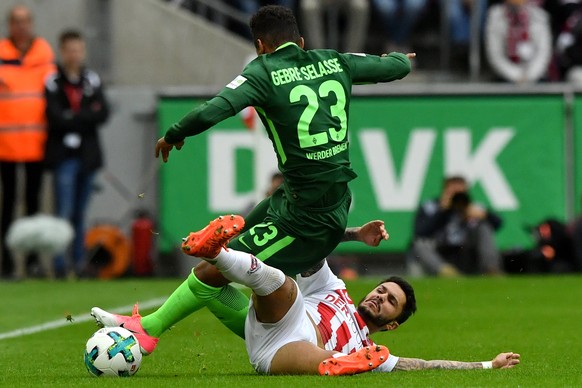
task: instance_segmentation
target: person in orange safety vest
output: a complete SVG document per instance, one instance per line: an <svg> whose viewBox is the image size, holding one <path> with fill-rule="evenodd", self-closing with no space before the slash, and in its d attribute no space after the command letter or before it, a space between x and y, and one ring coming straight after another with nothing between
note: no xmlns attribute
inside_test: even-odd
<svg viewBox="0 0 582 388"><path fill-rule="evenodd" d="M12 8L8 14L8 37L0 40L0 170L2 193L2 208L0 229L2 252L1 273L3 277L11 277L14 270L13 260L5 244L5 236L8 228L13 220L16 206L17 168L20 163L24 166L26 214L31 215L37 213L39 206L39 194L41 190L45 139L46 135L44 85L45 78L55 70L53 52L47 41L40 37L34 35L32 12L21 4ZM31 265L35 258L29 258Z"/></svg>

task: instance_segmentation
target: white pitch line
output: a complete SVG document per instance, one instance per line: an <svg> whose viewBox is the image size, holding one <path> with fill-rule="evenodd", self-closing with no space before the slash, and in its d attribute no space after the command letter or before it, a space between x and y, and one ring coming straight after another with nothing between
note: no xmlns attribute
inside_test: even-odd
<svg viewBox="0 0 582 388"><path fill-rule="evenodd" d="M68 321L64 318L47 322L37 325L11 331L10 332L0 333L0 340L18 337L67 326L71 324L86 322L95 319L88 313L78 318L75 318L73 322ZM146 309L160 306L166 301L167 297L160 297L139 303L140 308ZM133 305L125 305L127 306L122 306L109 310L110 312L117 313L124 313L132 310Z"/></svg>

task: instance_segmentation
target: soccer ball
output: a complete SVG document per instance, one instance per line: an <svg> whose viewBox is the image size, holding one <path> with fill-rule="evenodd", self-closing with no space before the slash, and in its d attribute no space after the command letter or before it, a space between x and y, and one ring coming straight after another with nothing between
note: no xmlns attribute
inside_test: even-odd
<svg viewBox="0 0 582 388"><path fill-rule="evenodd" d="M138 370L141 364L142 356L139 343L134 335L126 329L119 327L101 328L91 336L86 344L84 355L84 362L87 369L93 376L113 376L128 377L134 375Z"/></svg>

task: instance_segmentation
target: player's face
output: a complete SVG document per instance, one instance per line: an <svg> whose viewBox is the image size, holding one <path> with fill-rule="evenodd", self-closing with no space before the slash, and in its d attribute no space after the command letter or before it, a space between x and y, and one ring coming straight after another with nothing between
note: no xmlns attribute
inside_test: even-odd
<svg viewBox="0 0 582 388"><path fill-rule="evenodd" d="M398 284L391 282L386 282L379 285L362 300L358 305L358 311L368 325L372 324L380 328L395 320L402 312L406 301L406 296L404 292Z"/></svg>

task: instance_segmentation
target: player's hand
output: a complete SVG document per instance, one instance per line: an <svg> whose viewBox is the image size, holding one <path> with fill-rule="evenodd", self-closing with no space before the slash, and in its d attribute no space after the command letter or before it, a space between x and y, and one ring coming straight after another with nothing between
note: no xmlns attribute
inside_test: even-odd
<svg viewBox="0 0 582 388"><path fill-rule="evenodd" d="M164 137L163 137L158 140L158 141L155 148L155 157L158 158L161 152L161 156L165 164L168 160L170 151L171 151L175 146L177 150L180 150L184 144L184 141L174 144L170 144L165 141Z"/></svg>
<svg viewBox="0 0 582 388"><path fill-rule="evenodd" d="M369 222L362 226L360 228L358 232L358 240L370 246L378 246L382 240L388 240L389 236L385 228L384 222L380 220L375 220Z"/></svg>
<svg viewBox="0 0 582 388"><path fill-rule="evenodd" d="M409 60L414 58L416 57L416 53L407 53L406 55ZM380 57L386 57L389 55L385 53L380 55L382 56Z"/></svg>
<svg viewBox="0 0 582 388"><path fill-rule="evenodd" d="M492 361L493 368L498 369L504 369L511 368L520 363L520 355L512 352L502 353L496 356Z"/></svg>

